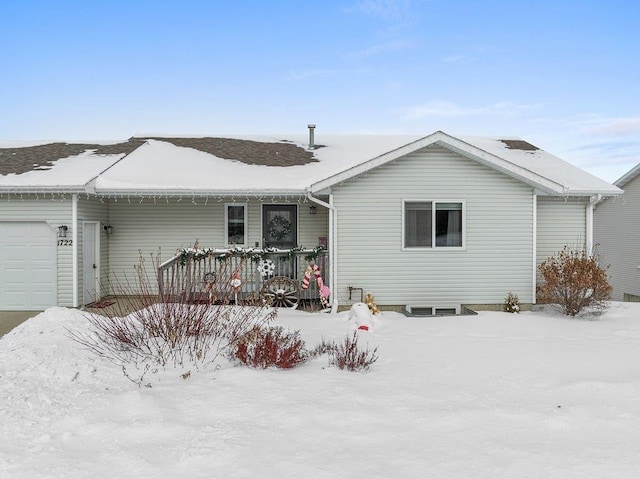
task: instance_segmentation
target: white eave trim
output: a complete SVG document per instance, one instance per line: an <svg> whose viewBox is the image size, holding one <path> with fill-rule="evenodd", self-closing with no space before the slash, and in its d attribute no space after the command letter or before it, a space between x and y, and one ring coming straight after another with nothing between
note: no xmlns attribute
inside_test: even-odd
<svg viewBox="0 0 640 479"><path fill-rule="evenodd" d="M640 175L640 163L637 165L617 180L613 184L617 187L622 188L629 182L633 180L636 176Z"/></svg>
<svg viewBox="0 0 640 479"><path fill-rule="evenodd" d="M259 198L298 197L307 195L307 189L279 189L257 190L246 190L242 189L234 190L169 189L157 189L153 190L141 189L96 189L94 183L81 186L36 186L32 185L24 186L0 186L0 194L85 194L100 197L164 197L236 197Z"/></svg>
<svg viewBox="0 0 640 479"><path fill-rule="evenodd" d="M623 194L623 190L615 186L611 189L603 190L577 190L567 189L562 196L578 196L582 197L603 196L617 196Z"/></svg>
<svg viewBox="0 0 640 479"><path fill-rule="evenodd" d="M0 187L0 194L4 193L7 194L36 194L40 193L45 194L62 194L85 193L86 190L84 185L80 186L75 185L65 186L54 186L44 185L40 186L36 185L25 185L27 186L18 185L14 186L4 185Z"/></svg>
<svg viewBox="0 0 640 479"><path fill-rule="evenodd" d="M349 168L348 169L313 184L309 187L309 191L316 194L334 185L342 182L401 157L411 153L434 143L438 140L439 135L445 135L441 132L437 132L433 134L413 142Z"/></svg>
<svg viewBox="0 0 640 479"><path fill-rule="evenodd" d="M143 190L139 189L96 189L89 194L104 197L174 197L221 197L252 198L293 197L306 196L306 189L294 190L280 190L276 189L262 190L205 190L173 189Z"/></svg>
<svg viewBox="0 0 640 479"><path fill-rule="evenodd" d="M490 153L459 139L438 131L433 134L408 144L372 159L311 185L309 191L316 194L326 191L333 186L394 160L423 148L433 145L439 145L456 152L464 156L503 173L527 184L545 194L567 196L591 196L595 194L615 195L620 193L615 190L572 190L559 183Z"/></svg>

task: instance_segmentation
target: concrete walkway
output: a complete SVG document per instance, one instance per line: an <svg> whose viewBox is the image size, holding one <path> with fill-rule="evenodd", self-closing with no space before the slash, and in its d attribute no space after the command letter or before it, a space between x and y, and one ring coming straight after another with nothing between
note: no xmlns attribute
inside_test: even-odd
<svg viewBox="0 0 640 479"><path fill-rule="evenodd" d="M42 311L0 311L0 337L1 337L26 320L39 314Z"/></svg>

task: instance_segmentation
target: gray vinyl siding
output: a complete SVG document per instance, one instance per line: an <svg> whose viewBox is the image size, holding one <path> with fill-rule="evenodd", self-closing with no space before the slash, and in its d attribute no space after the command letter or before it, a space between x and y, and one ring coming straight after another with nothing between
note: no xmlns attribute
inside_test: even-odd
<svg viewBox="0 0 640 479"><path fill-rule="evenodd" d="M594 241L599 245L597 250L603 265L609 264L610 283L613 287L613 299L619 301L625 300L625 295L640 296L640 175L623 186L624 194L620 197L609 198L597 205L594 215Z"/></svg>
<svg viewBox="0 0 640 479"><path fill-rule="evenodd" d="M505 175L443 148L430 147L419 151L378 168L334 188L333 199L338 209L338 281L336 294L342 305L359 300L359 293L349 301L348 285L372 292L380 305L501 304L509 291L516 293L522 302L532 303L533 279L533 192L531 188ZM466 243L464 250L447 248L402 250L402 200L444 200L464 202L466 212L464 224Z"/></svg>
<svg viewBox="0 0 640 479"><path fill-rule="evenodd" d="M537 239L536 264L538 265L551 256L561 251L566 244L573 249L580 250L585 248L586 234L586 208L589 200L584 199L538 196L537 201Z"/></svg>
<svg viewBox="0 0 640 479"><path fill-rule="evenodd" d="M47 222L56 233L59 225L66 225L70 228L67 233L68 240L72 237L72 225L71 200L67 194L64 199L56 194L52 200L50 195L41 195L37 198L33 195L4 195L0 199L0 221L38 221ZM57 246L57 303L61 306L73 306L72 251L73 246L69 245Z"/></svg>
<svg viewBox="0 0 640 479"><path fill-rule="evenodd" d="M145 260L145 265L148 273L152 273L153 261L160 263L174 256L179 249L192 247L197 240L200 248L225 248L225 214L224 205L232 201L196 199L190 199L174 200L154 200L109 201L109 222L115 230L108 240L110 270L111 278L115 276L121 278L124 273L133 278L134 266L139 264L140 254ZM309 203L293 200L290 202L298 204L298 244L311 249L318 244L318 236L327 236L327 212L322 208L318 207L316 215L310 215L308 209ZM254 247L262 244L262 203L254 200L236 202L248 204L247 247ZM115 283L110 290L112 294L118 293Z"/></svg>

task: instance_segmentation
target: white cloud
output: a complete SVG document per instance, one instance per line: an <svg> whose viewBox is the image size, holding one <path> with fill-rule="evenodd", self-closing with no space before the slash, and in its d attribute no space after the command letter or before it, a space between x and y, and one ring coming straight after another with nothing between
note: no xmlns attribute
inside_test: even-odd
<svg viewBox="0 0 640 479"><path fill-rule="evenodd" d="M396 51L409 49L413 46L411 42L399 40L399 41L388 42L384 44L374 45L368 48L361 50L347 53L346 56L349 57L368 57L382 53L384 53Z"/></svg>
<svg viewBox="0 0 640 479"><path fill-rule="evenodd" d="M609 118L596 114L584 114L567 118L539 119L537 126L541 127L541 133L547 136L550 150L562 158L608 181L614 181L640 162L640 117L625 117Z"/></svg>
<svg viewBox="0 0 640 479"><path fill-rule="evenodd" d="M395 112L404 120L417 120L430 117L439 117L454 118L473 117L489 115L497 115L508 116L517 114L539 108L539 105L532 105L518 104L511 102L505 101L479 107L464 107L454 102L437 100L399 109Z"/></svg>
<svg viewBox="0 0 640 479"><path fill-rule="evenodd" d="M605 119L596 120L594 125L587 129L587 133L606 136L620 137L623 136L635 136L640 135L640 117L625 117L621 118Z"/></svg>
<svg viewBox="0 0 640 479"><path fill-rule="evenodd" d="M355 5L356 9L368 15L387 21L392 22L403 21L409 18L409 12L411 4L410 0L360 0Z"/></svg>
<svg viewBox="0 0 640 479"><path fill-rule="evenodd" d="M292 81L296 81L305 80L310 78L330 76L336 74L336 70L328 69L307 69L309 70L291 71L289 72L285 80Z"/></svg>
<svg viewBox="0 0 640 479"><path fill-rule="evenodd" d="M466 57L462 55L451 55L440 59L442 60L439 61L446 63L457 63L467 61L469 60L469 57Z"/></svg>

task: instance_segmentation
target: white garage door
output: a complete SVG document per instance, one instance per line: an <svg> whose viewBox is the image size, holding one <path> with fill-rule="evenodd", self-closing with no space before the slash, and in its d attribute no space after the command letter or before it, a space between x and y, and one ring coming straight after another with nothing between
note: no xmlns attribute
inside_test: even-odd
<svg viewBox="0 0 640 479"><path fill-rule="evenodd" d="M50 226L43 222L0 222L0 310L41 310L56 304L56 235Z"/></svg>

